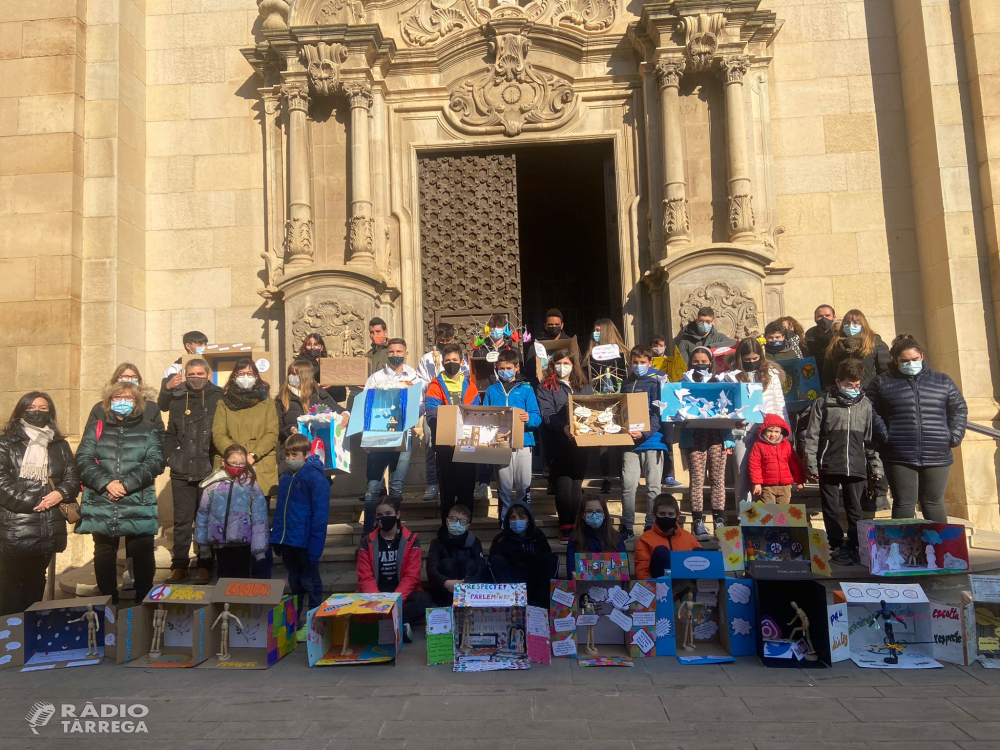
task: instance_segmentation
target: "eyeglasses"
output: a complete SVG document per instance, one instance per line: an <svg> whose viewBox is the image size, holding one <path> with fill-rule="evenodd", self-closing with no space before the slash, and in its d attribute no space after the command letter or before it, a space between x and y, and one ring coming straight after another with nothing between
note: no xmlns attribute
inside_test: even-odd
<svg viewBox="0 0 1000 750"><path fill-rule="evenodd" d="M461 523L466 524L469 522L463 517L458 517L449 515L445 520L449 523Z"/></svg>
<svg viewBox="0 0 1000 750"><path fill-rule="evenodd" d="M114 397L111 399L112 403L134 403L134 399L130 397Z"/></svg>

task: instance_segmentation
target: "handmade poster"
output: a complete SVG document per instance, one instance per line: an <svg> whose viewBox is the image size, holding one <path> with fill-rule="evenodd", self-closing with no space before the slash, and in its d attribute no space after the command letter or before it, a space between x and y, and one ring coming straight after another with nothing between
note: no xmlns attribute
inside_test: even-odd
<svg viewBox="0 0 1000 750"><path fill-rule="evenodd" d="M1000 667L1000 577L976 575L969 577L972 591L962 592L960 612L965 664L977 662L986 668L995 669Z"/></svg>
<svg viewBox="0 0 1000 750"><path fill-rule="evenodd" d="M751 563L751 570L757 621L760 625L757 632L757 652L766 667L795 666L801 668L823 667L831 664L831 647L827 621L828 617L826 588L814 581L807 562L793 563L782 560L762 560ZM744 579L749 584L751 579Z"/></svg>
<svg viewBox="0 0 1000 750"><path fill-rule="evenodd" d="M587 553L576 555L576 570L572 573L577 580L606 580L625 581L629 580L629 565L627 553Z"/></svg>
<svg viewBox="0 0 1000 750"><path fill-rule="evenodd" d="M153 587L141 605L145 612L142 617L134 618L136 644L131 650L135 656L125 666L141 668L194 668L215 653L217 644L211 627L215 610L212 605L213 587L185 584L161 584ZM154 648L154 640L159 640L159 649Z"/></svg>
<svg viewBox="0 0 1000 750"><path fill-rule="evenodd" d="M861 563L867 566L872 575L883 576L947 575L969 570L969 556L964 526L960 524L941 524L918 519L873 519L860 521L858 527Z"/></svg>
<svg viewBox="0 0 1000 750"><path fill-rule="evenodd" d="M931 623L931 606L922 588L917 584L866 583L842 582L840 592L835 592L835 603L842 601L847 604L848 624L848 646L851 660L860 667L884 669L924 669L942 667L933 657L933 635Z"/></svg>
<svg viewBox="0 0 1000 750"><path fill-rule="evenodd" d="M801 359L781 360L775 362L785 371L786 379L783 388L787 410L791 413L797 413L809 408L822 392L817 364L814 357L806 357Z"/></svg>
<svg viewBox="0 0 1000 750"><path fill-rule="evenodd" d="M465 463L509 465L512 452L524 448L524 425L519 416L523 410L516 408L458 405L443 405L439 407L435 439L436 444L455 447L453 462Z"/></svg>
<svg viewBox="0 0 1000 750"><path fill-rule="evenodd" d="M678 348L675 345L672 356L653 357L653 367L663 373L668 382L681 382L684 374L687 370L687 366Z"/></svg>
<svg viewBox="0 0 1000 750"><path fill-rule="evenodd" d="M454 640L452 616L452 609L447 607L428 609L425 612L427 652L427 665L433 665L446 663L450 664L454 662Z"/></svg>
<svg viewBox="0 0 1000 750"><path fill-rule="evenodd" d="M418 383L405 388L373 388L364 390L354 398L346 437L361 433L360 446L369 451L404 451L410 443L410 430L419 422L420 406L423 395L423 385Z"/></svg>
<svg viewBox="0 0 1000 750"><path fill-rule="evenodd" d="M806 566L815 575L829 576L831 571L829 558L830 550L825 530L810 528L805 506L800 504L783 504L741 501L739 515L740 527L725 526L717 529L716 533L727 571L737 571L761 561L783 562L793 567Z"/></svg>
<svg viewBox="0 0 1000 750"><path fill-rule="evenodd" d="M528 605L526 609L527 627L527 650L530 661L537 663L549 664L551 659L549 647L549 631L548 612L543 608Z"/></svg>
<svg viewBox="0 0 1000 750"><path fill-rule="evenodd" d="M213 643L219 644L221 618L225 604L229 604L230 622L228 630L228 658L220 657L216 649L197 668L238 670L243 669L266 669L294 650L296 646L295 636L298 626L295 596L284 595L285 582L281 580L243 579L220 579L213 588L211 610L208 616L208 625L212 631Z"/></svg>
<svg viewBox="0 0 1000 750"><path fill-rule="evenodd" d="M396 658L402 642L401 595L397 593L352 593L332 595L320 606L310 611L307 616L307 649L309 666L332 666L392 661Z"/></svg>
<svg viewBox="0 0 1000 750"><path fill-rule="evenodd" d="M335 413L328 409L321 412L313 405L309 414L297 418L299 432L311 441L311 455L317 455L323 463L325 469L346 473L350 473L350 451L345 444L346 430L342 423L342 415Z"/></svg>
<svg viewBox="0 0 1000 750"><path fill-rule="evenodd" d="M642 393L615 394L575 396L570 394L567 407L571 416L569 425L573 439L580 447L624 445L633 446L634 442L628 433L633 431L644 432L649 430L649 402L647 396Z"/></svg>
<svg viewBox="0 0 1000 750"><path fill-rule="evenodd" d="M830 662L831 664L852 658L849 644L847 603L840 602L827 607L827 622L831 657Z"/></svg>
<svg viewBox="0 0 1000 750"><path fill-rule="evenodd" d="M11 614L0 618L4 623L0 632L0 667L22 667L20 671L37 671L97 665L107 656L115 660L116 644L115 610L108 595L96 597L36 602L23 613ZM91 621L95 628L91 634Z"/></svg>
<svg viewBox="0 0 1000 750"><path fill-rule="evenodd" d="M530 669L530 663L527 639L527 597L525 584L457 584L453 591L454 672L468 672Z"/></svg>
<svg viewBox="0 0 1000 750"><path fill-rule="evenodd" d="M684 382L680 383L667 382L662 384L660 400L657 404L661 410L661 419L668 422L683 423L699 428L733 429L738 422L762 423L764 418L763 389L760 383L717 382L697 383Z"/></svg>

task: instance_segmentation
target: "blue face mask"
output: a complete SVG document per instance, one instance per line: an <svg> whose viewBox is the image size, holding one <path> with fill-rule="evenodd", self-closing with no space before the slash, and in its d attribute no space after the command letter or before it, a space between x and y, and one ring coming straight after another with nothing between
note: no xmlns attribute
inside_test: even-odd
<svg viewBox="0 0 1000 750"><path fill-rule="evenodd" d="M195 348L195 354L199 356L203 354L206 348L205 346L198 346L196 347Z"/></svg>
<svg viewBox="0 0 1000 750"><path fill-rule="evenodd" d="M527 520L510 520L509 525L511 530L516 534L521 534L525 532L528 524Z"/></svg>
<svg viewBox="0 0 1000 750"><path fill-rule="evenodd" d="M497 375L501 381L508 382L514 379L515 375L515 370L511 369L504 369L502 370L497 370Z"/></svg>
<svg viewBox="0 0 1000 750"><path fill-rule="evenodd" d="M909 376L915 376L922 371L923 363L922 361L906 361L898 363L898 368L902 374Z"/></svg>
<svg viewBox="0 0 1000 750"><path fill-rule="evenodd" d="M709 333L713 327L713 323L703 322L697 322L696 327L697 331L703 335Z"/></svg>
<svg viewBox="0 0 1000 750"><path fill-rule="evenodd" d="M123 416L131 414L134 408L134 402L126 401L111 402L111 408L114 413L118 415Z"/></svg>
<svg viewBox="0 0 1000 750"><path fill-rule="evenodd" d="M860 394L860 389L844 388L839 388L842 395L849 399L856 399Z"/></svg>
<svg viewBox="0 0 1000 750"><path fill-rule="evenodd" d="M633 374L640 377L646 375L649 369L649 365L633 365L631 368Z"/></svg>
<svg viewBox="0 0 1000 750"><path fill-rule="evenodd" d="M490 334L490 338L494 341L498 341L504 339L504 334L502 329L491 329Z"/></svg>
<svg viewBox="0 0 1000 750"><path fill-rule="evenodd" d="M600 342L600 331L594 331L592 335L593 340L596 344Z"/></svg>
<svg viewBox="0 0 1000 750"><path fill-rule="evenodd" d="M304 459L299 459L295 460L285 460L286 465L290 470L294 472L299 470L305 463Z"/></svg>
<svg viewBox="0 0 1000 750"><path fill-rule="evenodd" d="M860 324L852 323L850 324L845 324L843 328L849 336L854 336L860 334L862 330L862 326Z"/></svg>
<svg viewBox="0 0 1000 750"><path fill-rule="evenodd" d="M462 521L455 522L448 522L447 526L449 534L450 535L455 537L460 536L468 529L468 524Z"/></svg>
<svg viewBox="0 0 1000 750"><path fill-rule="evenodd" d="M605 517L603 512L585 512L585 518L586 524L593 529L598 529L603 525Z"/></svg>

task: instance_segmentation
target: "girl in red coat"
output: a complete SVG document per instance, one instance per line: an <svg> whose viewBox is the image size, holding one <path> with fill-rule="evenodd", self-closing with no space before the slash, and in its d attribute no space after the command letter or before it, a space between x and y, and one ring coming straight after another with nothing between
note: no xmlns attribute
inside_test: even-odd
<svg viewBox="0 0 1000 750"><path fill-rule="evenodd" d="M779 414L767 414L758 433L758 437L751 450L749 461L749 476L753 486L753 494L761 497L762 501L786 504L791 502L791 485L795 484L797 489L801 490L807 477L806 470L799 457L788 440L790 429L784 419Z"/></svg>

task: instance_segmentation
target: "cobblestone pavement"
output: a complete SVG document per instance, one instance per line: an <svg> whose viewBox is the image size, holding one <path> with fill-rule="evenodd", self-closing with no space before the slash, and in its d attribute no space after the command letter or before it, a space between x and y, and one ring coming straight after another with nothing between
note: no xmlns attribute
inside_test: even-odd
<svg viewBox="0 0 1000 750"><path fill-rule="evenodd" d="M287 747L292 739L302 746L350 750L529 750L634 750L707 749L716 750L863 750L993 750L1000 749L1000 670L946 665L942 670L892 671L862 670L847 662L825 670L766 669L753 657L728 665L683 667L672 657L638 660L634 668L581 668L565 658L524 672L453 674L448 666L426 667L423 640L405 646L396 665L308 668L302 647L269 670L231 673L201 669L149 670L110 665L38 673L0 672L0 749L146 747L252 750ZM73 704L80 713L88 699L97 704L144 704L148 734L66 734L60 721L61 704ZM24 716L36 701L50 701L57 707L57 715L34 736Z"/></svg>

